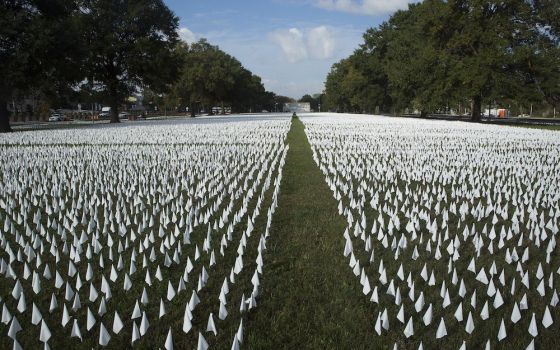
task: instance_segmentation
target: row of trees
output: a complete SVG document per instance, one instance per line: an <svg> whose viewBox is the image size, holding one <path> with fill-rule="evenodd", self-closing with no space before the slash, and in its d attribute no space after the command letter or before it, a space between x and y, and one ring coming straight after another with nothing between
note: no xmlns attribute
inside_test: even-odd
<svg viewBox="0 0 560 350"><path fill-rule="evenodd" d="M18 96L40 95L54 104L63 104L71 100L88 103L102 101L111 108L111 122L119 122L118 113L121 103L134 93L142 93L154 104L189 107L193 114L197 105L209 107L227 104L236 112L270 110L283 98L266 91L260 79L246 69L235 59L204 40L190 45L180 41L177 32L179 20L162 0L0 0L0 132L10 131L8 103Z"/></svg>
<svg viewBox="0 0 560 350"><path fill-rule="evenodd" d="M112 112L111 121L118 122L118 109L120 102L140 87L148 87L155 90L165 91L181 67L181 61L176 49L178 42L178 19L161 0L0 0L0 7L0 117L0 131L10 131L7 103L15 93L23 94L39 88L46 97L59 98L81 89L88 89L92 93L102 93Z"/></svg>
<svg viewBox="0 0 560 350"><path fill-rule="evenodd" d="M508 106L517 106L546 103L556 107L560 102L560 6L558 0L512 0L504 1L482 0L425 0L393 15L388 21L375 28L369 29L364 35L364 44L349 57L334 65L327 78L325 104L330 110L361 112L398 112L413 108L425 113L447 110L451 106L469 106L473 120L479 120L483 104L496 102Z"/></svg>
<svg viewBox="0 0 560 350"><path fill-rule="evenodd" d="M160 101L153 103L166 105L174 109L182 109L189 108L192 117L198 108L203 107L210 109L214 106L221 106L221 111L225 114L226 106L230 108L232 112L259 112L263 110L272 110L275 104L281 97L265 90L260 78L249 71L235 58L209 43L205 39L201 40L191 45L181 43L177 50L183 61L183 67L177 81L172 85L167 94L161 95Z"/></svg>

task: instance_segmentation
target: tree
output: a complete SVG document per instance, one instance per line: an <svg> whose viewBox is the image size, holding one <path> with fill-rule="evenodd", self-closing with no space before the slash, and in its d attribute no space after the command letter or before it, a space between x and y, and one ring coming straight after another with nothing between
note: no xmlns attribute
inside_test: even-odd
<svg viewBox="0 0 560 350"><path fill-rule="evenodd" d="M349 67L349 59L343 59L332 66L325 83L325 103L328 110L339 112L347 111L347 108L349 104L349 98L345 95L345 91L343 90L341 85L346 77Z"/></svg>
<svg viewBox="0 0 560 350"><path fill-rule="evenodd" d="M376 50L372 50L368 52L366 47L362 47L349 57L333 65L325 84L325 102L327 109L334 110L340 112L356 112L361 113L365 112L372 113L381 110L388 110L391 105L391 101L388 95L388 87L387 76L383 69L382 63Z"/></svg>
<svg viewBox="0 0 560 350"><path fill-rule="evenodd" d="M221 106L222 113L224 113L226 104L230 106L234 112L255 111L265 108L267 104L271 103L270 94L266 92L260 78L244 68L238 60L223 51L217 46L211 45L206 39L202 39L191 45L184 43L179 44L181 54L184 58L184 62L179 79L173 87L173 94L179 97L183 105L189 106L191 113L191 117L195 117L196 109L201 106L206 106L210 109L217 104Z"/></svg>
<svg viewBox="0 0 560 350"><path fill-rule="evenodd" d="M79 44L78 29L76 18L77 7L74 1L57 0L45 1L21 0L0 0L0 77L0 132L6 132L11 131L7 106L8 102L18 90L20 95L39 90L48 95L53 95L80 80L79 67L81 48Z"/></svg>
<svg viewBox="0 0 560 350"><path fill-rule="evenodd" d="M84 31L84 40L88 45L88 53L85 64L88 79L93 80L105 94L111 108L111 123L119 122L118 111L120 103L132 93L143 87L159 92L167 91L177 74L181 63L181 56L177 53L178 33L178 19L162 0L81 0L80 6Z"/></svg>
<svg viewBox="0 0 560 350"><path fill-rule="evenodd" d="M538 24L538 9L532 0L515 0L498 2L483 0L455 0L447 3L448 9L435 38L451 60L453 69L449 72L449 78L460 83L458 90L461 94L472 97L472 121L479 121L481 116L482 102L495 100L516 99L537 101L544 98L546 92L542 90L546 86L540 82L547 79L545 71L536 67L551 65L558 67L548 50L542 50L546 46L553 45L548 35Z"/></svg>
<svg viewBox="0 0 560 350"><path fill-rule="evenodd" d="M441 26L441 17L445 12L445 3L439 0L429 0L422 3L410 5L408 10L395 13L388 22L383 24L377 29L372 29L366 33L364 49L372 55L377 55L387 75L389 90L395 110L401 110L408 108L419 109L423 115L436 110L451 99L452 91L448 78L451 68L448 57L438 46L433 37L433 31Z"/></svg>
<svg viewBox="0 0 560 350"><path fill-rule="evenodd" d="M265 109L270 110L274 103L271 99L271 95L265 90L260 77L253 74L244 68L242 69L236 77L236 83L232 95L232 105L233 111L238 112L249 111L258 112Z"/></svg>
<svg viewBox="0 0 560 350"><path fill-rule="evenodd" d="M212 46L205 38L189 46L185 43L179 43L181 54L184 58L184 62L181 68L181 74L179 79L173 87L173 93L179 97L184 104L190 107L191 117L195 117L196 109L202 105L206 105L212 107L216 99L229 93L234 82L231 74L226 74L225 61L229 58L226 54L221 52L217 46ZM223 81L224 85L220 85Z"/></svg>
<svg viewBox="0 0 560 350"><path fill-rule="evenodd" d="M557 108L560 106L560 6L557 0L541 0L535 3L535 12L533 17L538 26L539 47L540 51L541 62L534 62L531 67L539 72L534 75L538 76L537 85L539 86L539 90L543 92L546 101L551 105Z"/></svg>
<svg viewBox="0 0 560 350"><path fill-rule="evenodd" d="M556 0L517 0L501 1L479 0L426 0L417 4L411 4L407 10L397 12L386 22L375 28L369 29L364 36L364 44L349 57L335 64L326 79L326 101L329 108L339 111L372 111L373 103L398 110L411 107L420 110L423 115L445 109L450 105L472 102L471 119L479 122L483 103L500 102L504 104L540 104L544 101L557 106L560 100L560 8Z"/></svg>

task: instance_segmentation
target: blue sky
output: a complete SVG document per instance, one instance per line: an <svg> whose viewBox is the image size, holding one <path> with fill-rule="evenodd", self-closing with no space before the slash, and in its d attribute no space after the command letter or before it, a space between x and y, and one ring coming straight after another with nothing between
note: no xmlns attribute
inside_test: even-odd
<svg viewBox="0 0 560 350"><path fill-rule="evenodd" d="M186 42L206 38L213 44L237 58L245 67L261 77L266 88L275 93L297 98L306 93L318 93L322 91L326 76L332 64L349 55L362 43L362 35L367 28L373 27L385 20L395 11L407 7L407 3L414 0L164 0L180 19L180 35Z"/></svg>

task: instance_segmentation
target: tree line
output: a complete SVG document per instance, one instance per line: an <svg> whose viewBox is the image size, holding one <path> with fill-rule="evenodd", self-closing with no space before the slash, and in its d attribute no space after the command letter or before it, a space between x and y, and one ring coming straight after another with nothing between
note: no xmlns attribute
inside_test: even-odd
<svg viewBox="0 0 560 350"><path fill-rule="evenodd" d="M143 93L153 102L176 107L187 106L194 112L197 104L210 107L227 104L235 111L240 112L272 108L280 97L266 91L259 77L247 70L235 59L204 40L190 45L181 41L177 33L179 18L160 0L0 0L0 131L10 131L8 103L16 96L23 96L40 92L41 97L57 105L72 99L84 102L101 101L111 108L110 122L119 122L118 112L121 103L134 93Z"/></svg>
<svg viewBox="0 0 560 350"><path fill-rule="evenodd" d="M178 78L172 85L167 93L159 96L152 94L150 99L153 104L163 105L172 109L189 110L192 116L201 108L207 109L211 112L213 106L219 107L221 113L225 113L226 107L230 108L232 113L271 111L275 108L275 103L282 103L284 97L276 95L272 92L266 91L260 77L254 74L247 69L235 58L223 51L217 46L212 45L204 38L192 44L180 43L177 50L183 61L183 68Z"/></svg>
<svg viewBox="0 0 560 350"><path fill-rule="evenodd" d="M365 33L363 44L349 57L333 65L325 84L325 104L328 109L335 111L399 114L407 110L416 110L424 114L469 108L472 120L480 120L483 106L497 104L514 107L518 110L532 104L557 107L560 102L560 3L556 0L508 0L504 1L482 0L426 0L420 3L411 4L407 10L398 11L387 21Z"/></svg>

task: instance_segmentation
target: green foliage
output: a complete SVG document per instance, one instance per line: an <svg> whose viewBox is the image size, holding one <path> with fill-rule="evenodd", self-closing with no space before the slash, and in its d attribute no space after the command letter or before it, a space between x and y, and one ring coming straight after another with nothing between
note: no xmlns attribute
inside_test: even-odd
<svg viewBox="0 0 560 350"><path fill-rule="evenodd" d="M81 19L83 29L83 40L87 47L87 53L84 63L86 76L96 83L97 88L104 92L112 109L111 122L118 122L118 106L127 97L139 88L149 88L158 92L164 92L170 88L170 84L177 75L181 62L181 56L177 54L178 30L178 19L162 0L80 0Z"/></svg>
<svg viewBox="0 0 560 350"><path fill-rule="evenodd" d="M388 77L389 85L389 91L396 109L400 110L409 107L421 110L437 110L438 106L446 105L450 98L450 89L453 83L448 79L451 69L448 55L443 54L438 48L436 42L430 38L445 10L444 2L438 1L431 1L418 5L411 5L408 11L399 11L385 24L378 30L367 33L365 37L367 47L378 49L372 51L379 56Z"/></svg>
<svg viewBox="0 0 560 350"><path fill-rule="evenodd" d="M41 1L37 0L0 0L0 7L0 89L0 131L10 131L9 118L7 107L7 101L17 94L26 94L39 89L48 97L52 98L80 79L79 65L81 52L76 43L80 41L78 23L75 16L78 10L75 2L62 0Z"/></svg>
<svg viewBox="0 0 560 350"><path fill-rule="evenodd" d="M560 102L560 9L556 1L548 0L536 2L525 0L495 1L482 0L426 0L421 3L410 5L408 10L396 12L387 22L367 31L364 36L364 44L350 57L334 65L326 81L326 98L329 109L340 111L369 112L375 104L384 110L393 109L399 111L412 108L427 112L444 111L450 105L472 103L472 115L475 120L479 118L482 104L491 102L520 106L545 101L554 106Z"/></svg>
<svg viewBox="0 0 560 350"><path fill-rule="evenodd" d="M346 59L334 65L327 78L326 84L325 105L328 109L340 112L365 112L372 113L389 108L390 103L390 99L387 93L387 77L381 66L378 55L369 53L363 48Z"/></svg>
<svg viewBox="0 0 560 350"><path fill-rule="evenodd" d="M263 109L270 109L273 102L274 94L266 92L260 78L244 68L238 60L208 42L204 39L190 45L183 43L177 45L184 60L182 71L179 81L173 86L172 94L178 98L182 106L188 106L193 116L196 109L201 106L212 107L230 105L235 112L256 111Z"/></svg>
<svg viewBox="0 0 560 350"><path fill-rule="evenodd" d="M178 19L161 0L48 0L1 0L0 5L0 74L0 130L9 130L9 121L5 102L18 92L22 95L38 89L46 97L61 104L66 97L79 94L91 97L101 93L112 108L112 121L118 121L118 106L132 92L146 87L158 92L169 90L169 84L177 74L181 59L176 52Z"/></svg>

